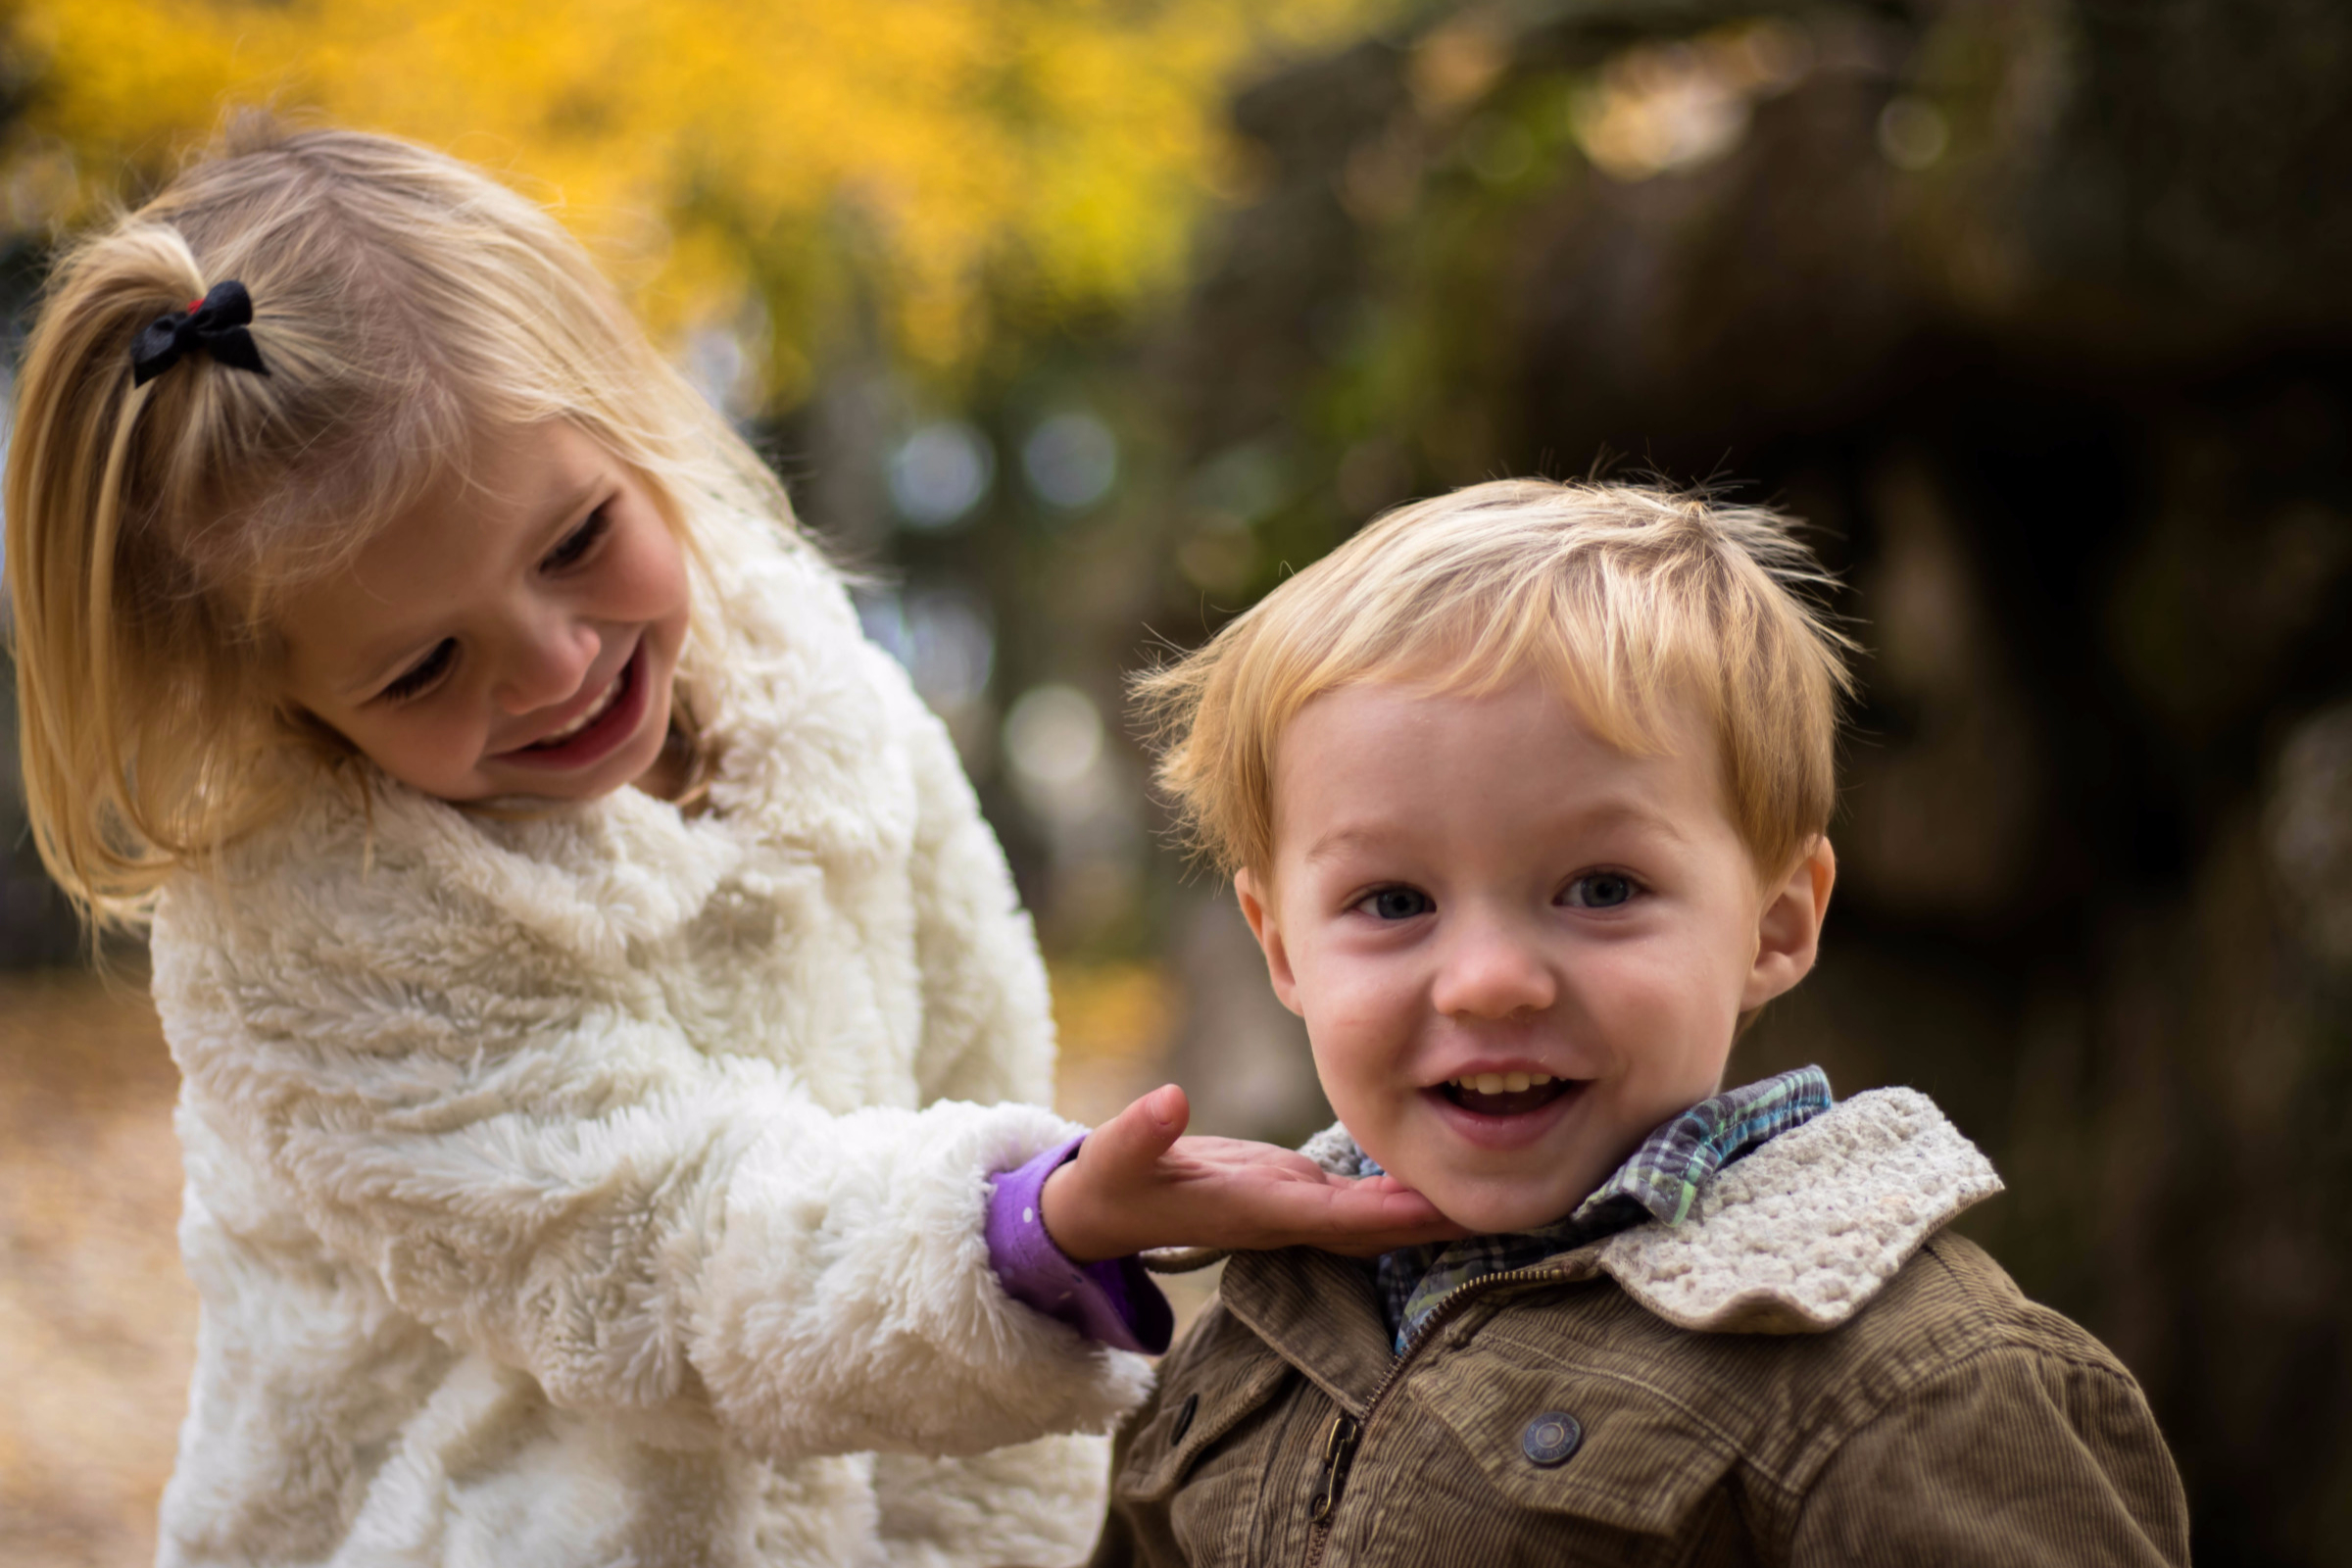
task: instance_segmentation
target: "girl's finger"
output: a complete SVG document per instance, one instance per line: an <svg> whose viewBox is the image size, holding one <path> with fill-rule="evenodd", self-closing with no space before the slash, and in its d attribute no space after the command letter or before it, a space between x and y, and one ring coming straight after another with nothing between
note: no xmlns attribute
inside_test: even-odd
<svg viewBox="0 0 2352 1568"><path fill-rule="evenodd" d="M1101 1160L1106 1173L1114 1173L1122 1179L1147 1180L1153 1166L1182 1134L1189 1121L1189 1102L1182 1088L1170 1083L1140 1098L1088 1137L1087 1150Z"/></svg>
<svg viewBox="0 0 2352 1568"><path fill-rule="evenodd" d="M1368 1255L1405 1245L1458 1239L1468 1233L1411 1190L1371 1191L1356 1187L1317 1187L1291 1185L1267 1189L1256 1198L1267 1238L1259 1246L1306 1245L1348 1255Z"/></svg>

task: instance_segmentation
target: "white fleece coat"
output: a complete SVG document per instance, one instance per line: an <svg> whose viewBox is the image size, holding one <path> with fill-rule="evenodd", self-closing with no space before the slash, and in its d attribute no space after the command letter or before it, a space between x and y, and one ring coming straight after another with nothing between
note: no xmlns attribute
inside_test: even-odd
<svg viewBox="0 0 2352 1568"><path fill-rule="evenodd" d="M864 641L835 572L747 522L720 520L680 683L722 758L708 813L692 817L630 789L539 820L489 821L374 777L369 806L329 784L215 876L172 885L154 927L155 995L184 1084L177 1121L188 1174L180 1241L203 1306L190 1406L163 1514L163 1564L554 1565L1057 1564L1082 1557L1100 1522L1105 1456L1098 1432L1142 1396L1149 1370L1009 1300L992 1276L982 1232L987 1178L1075 1130L1049 1111L1053 1051L1046 986L1028 923L945 734L890 661Z"/></svg>

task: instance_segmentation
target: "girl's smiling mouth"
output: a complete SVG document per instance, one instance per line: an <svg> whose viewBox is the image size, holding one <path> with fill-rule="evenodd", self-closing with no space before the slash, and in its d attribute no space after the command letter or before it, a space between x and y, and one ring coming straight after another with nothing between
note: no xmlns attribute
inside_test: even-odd
<svg viewBox="0 0 2352 1568"><path fill-rule="evenodd" d="M596 702L553 736L496 755L494 760L519 766L568 770L598 762L633 736L643 721L647 706L647 684L644 678L645 645L642 638L617 675Z"/></svg>
<svg viewBox="0 0 2352 1568"><path fill-rule="evenodd" d="M523 749L542 750L558 745L583 730L603 715L619 697L628 677L628 669L625 664L608 686L596 704L553 734Z"/></svg>

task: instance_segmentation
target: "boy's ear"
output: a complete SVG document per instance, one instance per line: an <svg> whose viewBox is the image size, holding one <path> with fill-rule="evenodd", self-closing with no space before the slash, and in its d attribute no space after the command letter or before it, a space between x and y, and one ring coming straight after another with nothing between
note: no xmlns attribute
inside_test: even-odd
<svg viewBox="0 0 2352 1568"><path fill-rule="evenodd" d="M1837 871L1835 853L1826 835L1818 836L1777 889L1768 889L1759 920L1756 956L1741 998L1740 1010L1743 1016L1794 987L1814 967L1820 932L1829 905Z"/></svg>
<svg viewBox="0 0 2352 1568"><path fill-rule="evenodd" d="M1243 914L1266 958L1271 984L1280 1002L1295 1014L1302 1012L1297 1001L1295 980L1282 937L1264 894L1252 873L1246 868L1235 872L1234 886Z"/></svg>

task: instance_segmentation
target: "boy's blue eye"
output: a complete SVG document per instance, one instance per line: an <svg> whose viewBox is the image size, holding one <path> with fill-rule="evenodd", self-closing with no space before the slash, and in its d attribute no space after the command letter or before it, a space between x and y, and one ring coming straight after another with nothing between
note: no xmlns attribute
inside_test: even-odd
<svg viewBox="0 0 2352 1568"><path fill-rule="evenodd" d="M603 535L609 522L607 507L599 506L579 526L558 543L541 564L544 570L561 570L579 562Z"/></svg>
<svg viewBox="0 0 2352 1568"><path fill-rule="evenodd" d="M1372 912L1382 920L1403 920L1417 917L1434 909L1434 902L1425 894L1415 889L1398 887L1384 889L1370 896L1367 903Z"/></svg>
<svg viewBox="0 0 2352 1568"><path fill-rule="evenodd" d="M1561 901L1571 906L1593 908L1617 907L1629 902L1638 890L1634 881L1624 874L1603 872L1582 875L1570 884Z"/></svg>
<svg viewBox="0 0 2352 1568"><path fill-rule="evenodd" d="M454 660L456 649L455 639L443 639L417 663L391 681L379 695L383 698L397 702L418 695L434 683Z"/></svg>

